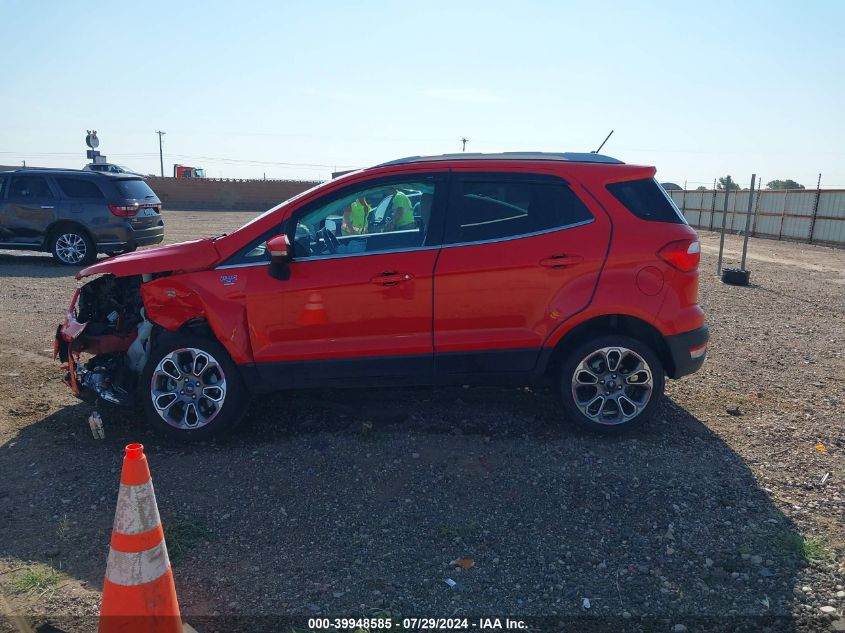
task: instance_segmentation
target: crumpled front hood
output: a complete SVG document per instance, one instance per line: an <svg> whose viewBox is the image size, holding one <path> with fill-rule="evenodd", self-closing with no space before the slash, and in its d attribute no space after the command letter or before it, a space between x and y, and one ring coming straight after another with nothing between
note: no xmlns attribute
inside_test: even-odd
<svg viewBox="0 0 845 633"><path fill-rule="evenodd" d="M213 266L221 259L212 238L206 238L140 250L135 252L108 258L85 268L75 275L78 279L97 274L107 273L118 277L176 271L204 270Z"/></svg>

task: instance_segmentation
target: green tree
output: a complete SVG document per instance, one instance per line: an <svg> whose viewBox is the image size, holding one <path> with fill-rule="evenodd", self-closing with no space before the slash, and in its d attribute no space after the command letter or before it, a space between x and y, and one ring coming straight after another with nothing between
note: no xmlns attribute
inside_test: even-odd
<svg viewBox="0 0 845 633"><path fill-rule="evenodd" d="M739 185L733 181L730 175L718 178L717 188L720 190L739 190Z"/></svg>
<svg viewBox="0 0 845 633"><path fill-rule="evenodd" d="M783 180L773 180L767 183L767 189L776 189L780 190L785 189L805 189L805 187L793 180L789 179Z"/></svg>
<svg viewBox="0 0 845 633"><path fill-rule="evenodd" d="M700 186L696 188L696 191L707 191L708 189L708 188L704 186Z"/></svg>

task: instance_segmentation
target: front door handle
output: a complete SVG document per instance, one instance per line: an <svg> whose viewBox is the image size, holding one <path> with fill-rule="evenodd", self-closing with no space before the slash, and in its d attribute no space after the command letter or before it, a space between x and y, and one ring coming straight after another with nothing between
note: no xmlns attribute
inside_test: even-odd
<svg viewBox="0 0 845 633"><path fill-rule="evenodd" d="M386 286L394 286L401 282L410 281L413 277L411 274L394 271L386 271L372 278L370 281L374 284Z"/></svg>
<svg viewBox="0 0 845 633"><path fill-rule="evenodd" d="M52 205L41 205L40 209L54 209L54 206Z"/></svg>
<svg viewBox="0 0 845 633"><path fill-rule="evenodd" d="M563 269L580 263L583 261L583 257L575 255L560 254L551 256L540 261L540 265L544 267L556 269Z"/></svg>

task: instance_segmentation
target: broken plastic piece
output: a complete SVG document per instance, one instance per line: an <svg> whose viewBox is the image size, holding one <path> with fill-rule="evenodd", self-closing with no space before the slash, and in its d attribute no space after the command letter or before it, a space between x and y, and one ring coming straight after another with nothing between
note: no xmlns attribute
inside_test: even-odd
<svg viewBox="0 0 845 633"><path fill-rule="evenodd" d="M820 453L825 453L828 451L823 443L817 443L815 446L815 450Z"/></svg>
<svg viewBox="0 0 845 633"><path fill-rule="evenodd" d="M104 433L103 422L101 417L98 411L94 411L89 417L88 422L93 435L94 439L104 439Z"/></svg>
<svg viewBox="0 0 845 633"><path fill-rule="evenodd" d="M475 566L475 560L468 558L463 558L459 559L452 560L449 564L452 566L459 566L465 570L469 570L471 568Z"/></svg>
<svg viewBox="0 0 845 633"><path fill-rule="evenodd" d="M589 599L590 598L585 597L583 600L582 605L585 610L589 610L591 607L591 603Z"/></svg>
<svg viewBox="0 0 845 633"><path fill-rule="evenodd" d="M445 579L446 584L453 588L460 590L464 589L464 585L455 581L450 578L446 578L448 579Z"/></svg>
<svg viewBox="0 0 845 633"><path fill-rule="evenodd" d="M823 476L821 480L820 485L824 485L826 483L829 478L831 474L830 472L826 472Z"/></svg>

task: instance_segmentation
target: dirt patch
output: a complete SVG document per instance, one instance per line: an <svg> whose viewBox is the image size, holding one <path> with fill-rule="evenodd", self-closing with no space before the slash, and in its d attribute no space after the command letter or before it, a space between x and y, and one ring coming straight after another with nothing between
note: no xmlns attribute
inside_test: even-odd
<svg viewBox="0 0 845 633"><path fill-rule="evenodd" d="M703 234L701 301L713 333L710 356L701 373L668 385L669 400L650 427L622 438L593 438L562 423L559 409L549 389L458 388L293 392L256 400L241 431L226 440L188 447L168 444L131 416L107 416L105 441L93 440L85 422L91 409L71 398L51 357L51 336L77 283L45 255L0 253L0 474L0 584L13 610L67 631L94 629L117 490L122 446L133 440L145 443L170 544L183 614L201 630L223 630L225 616L350 616L385 611L395 616L525 615L579 618L578 627L599 623L670 630L676 623L699 629L829 630L843 608L845 509L845 400L840 377L845 374L845 296L839 283L845 269L845 251L754 239L750 248L751 288L724 286L715 277L716 234ZM251 214L167 212L168 241L233 231ZM29 568L47 565L63 575L44 592L21 592L15 579ZM737 261L742 241L729 235L727 266ZM447 563L464 556L477 562L468 572ZM444 579L454 578L464 589L451 588Z"/></svg>

